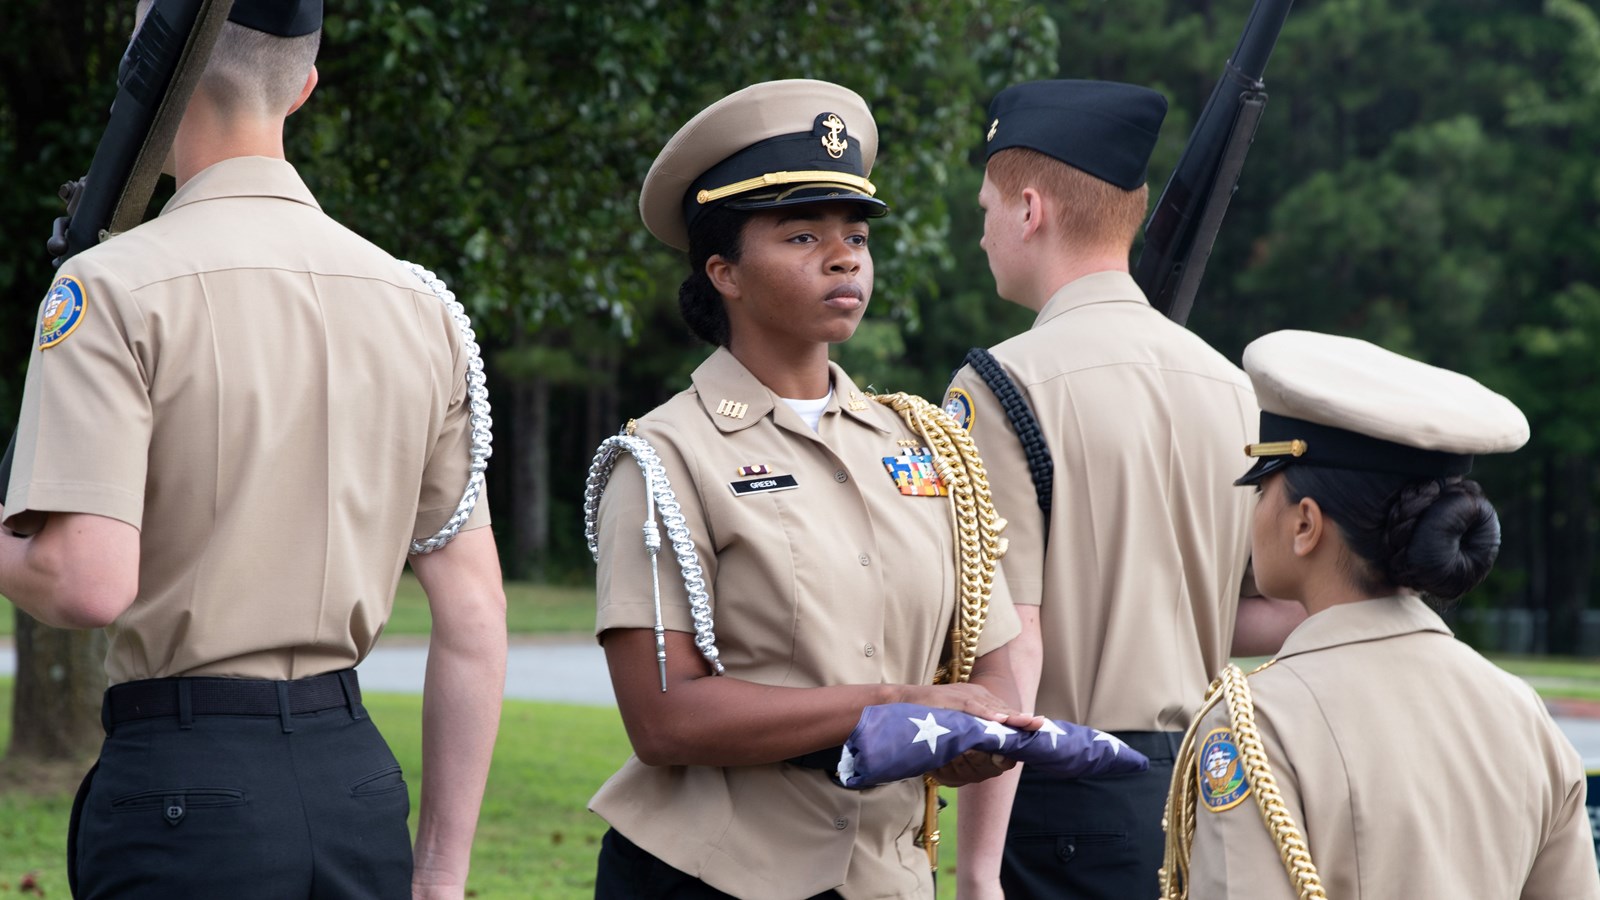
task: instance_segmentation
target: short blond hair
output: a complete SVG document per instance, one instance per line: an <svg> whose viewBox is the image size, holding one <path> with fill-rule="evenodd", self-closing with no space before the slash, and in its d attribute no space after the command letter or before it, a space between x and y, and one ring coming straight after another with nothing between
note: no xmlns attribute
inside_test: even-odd
<svg viewBox="0 0 1600 900"><path fill-rule="evenodd" d="M1019 198L1029 186L1056 203L1058 224L1066 241L1075 245L1115 247L1125 252L1129 249L1144 219L1148 200L1148 184L1125 190L1042 153L1027 148L1013 147L998 151L988 161L986 173L1002 199L1009 201Z"/></svg>
<svg viewBox="0 0 1600 900"><path fill-rule="evenodd" d="M245 27L230 21L223 24L196 90L229 115L255 117L284 116L298 98L314 63L320 46L321 30L295 37L281 37ZM138 0L137 21L142 23L154 0Z"/></svg>

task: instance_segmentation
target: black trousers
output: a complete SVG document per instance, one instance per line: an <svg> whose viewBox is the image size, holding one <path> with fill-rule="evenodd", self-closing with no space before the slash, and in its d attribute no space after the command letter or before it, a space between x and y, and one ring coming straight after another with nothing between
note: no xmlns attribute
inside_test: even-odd
<svg viewBox="0 0 1600 900"><path fill-rule="evenodd" d="M595 900L741 900L734 895L727 894L667 864L627 839L614 829L608 829L602 840L597 866ZM842 900L837 892L831 890L814 896L811 900Z"/></svg>
<svg viewBox="0 0 1600 900"><path fill-rule="evenodd" d="M1055 778L1024 767L1016 794L1002 862L1001 883L1007 897L1024 900L1122 900L1157 897L1165 838L1161 823L1181 732L1136 732L1117 735L1151 759L1149 771L1137 775L1075 779Z"/></svg>
<svg viewBox="0 0 1600 900"><path fill-rule="evenodd" d="M107 735L98 761L80 787L69 830L68 871L75 898L225 898L229 900L283 900L287 898L409 898L412 867L408 792L398 764L353 691L345 705L309 712L281 709L269 715L206 714L185 708L176 714L113 722L109 691L106 706ZM163 685L190 679L161 679Z"/></svg>

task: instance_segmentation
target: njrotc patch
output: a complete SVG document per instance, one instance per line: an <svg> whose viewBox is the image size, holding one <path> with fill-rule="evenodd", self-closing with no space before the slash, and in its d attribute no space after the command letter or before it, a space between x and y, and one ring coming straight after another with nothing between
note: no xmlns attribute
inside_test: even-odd
<svg viewBox="0 0 1600 900"><path fill-rule="evenodd" d="M82 285L75 279L69 276L62 276L55 283L44 298L39 329L39 345L41 349L52 347L66 339L81 322L85 309L85 295Z"/></svg>
<svg viewBox="0 0 1600 900"><path fill-rule="evenodd" d="M901 493L907 496L948 496L948 490L939 478L931 453L925 452L908 453L882 458L883 464Z"/></svg>
<svg viewBox="0 0 1600 900"><path fill-rule="evenodd" d="M964 390L957 388L952 388L948 393L943 406L944 411L948 414L966 431L970 432L975 418L975 409L970 395Z"/></svg>
<svg viewBox="0 0 1600 900"><path fill-rule="evenodd" d="M1233 808L1249 796L1250 786L1244 770L1241 753L1229 729L1215 729L1209 732L1202 743L1198 756L1196 776L1201 803L1211 812L1220 812Z"/></svg>

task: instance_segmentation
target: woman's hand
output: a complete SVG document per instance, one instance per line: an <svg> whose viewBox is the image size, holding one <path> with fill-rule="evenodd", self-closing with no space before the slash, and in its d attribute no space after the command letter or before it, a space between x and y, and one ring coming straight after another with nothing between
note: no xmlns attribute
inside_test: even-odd
<svg viewBox="0 0 1600 900"><path fill-rule="evenodd" d="M959 787L993 778L1013 768L1017 762L1002 755L975 749L967 751L946 765L929 773L939 784L952 787Z"/></svg>
<svg viewBox="0 0 1600 900"><path fill-rule="evenodd" d="M924 685L904 685L893 702L908 703L955 710L1024 730L1037 730L1043 722L1042 718L1022 713L1015 705L999 697L982 684L970 682L958 684Z"/></svg>

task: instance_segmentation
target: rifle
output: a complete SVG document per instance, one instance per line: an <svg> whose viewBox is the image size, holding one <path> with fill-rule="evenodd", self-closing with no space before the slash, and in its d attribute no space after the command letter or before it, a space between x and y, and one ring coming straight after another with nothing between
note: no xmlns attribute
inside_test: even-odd
<svg viewBox="0 0 1600 900"><path fill-rule="evenodd" d="M1145 227L1145 240L1134 275L1154 308L1181 324L1186 322L1217 235L1267 99L1262 76L1293 0L1255 0L1235 51L1229 58Z"/></svg>
<svg viewBox="0 0 1600 900"><path fill-rule="evenodd" d="M180 121L234 0L156 0L125 50L118 71L118 91L110 111L109 120L85 176L61 186L60 195L67 206L67 215L55 219L47 248L57 268L75 254L141 223ZM0 465L0 505L5 502L17 437L14 430Z"/></svg>

